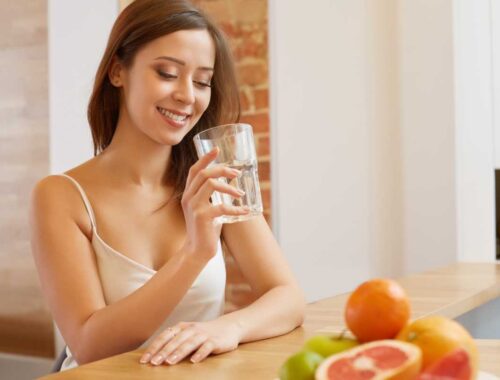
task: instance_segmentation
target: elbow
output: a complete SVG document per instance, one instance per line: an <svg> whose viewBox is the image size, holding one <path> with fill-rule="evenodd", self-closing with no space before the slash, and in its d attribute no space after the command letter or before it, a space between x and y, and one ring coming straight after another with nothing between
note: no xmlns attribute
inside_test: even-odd
<svg viewBox="0 0 500 380"><path fill-rule="evenodd" d="M68 345L70 351L74 359L79 366L82 365L87 364L91 362L100 359L95 357L96 352L90 349L81 341L76 344L70 346Z"/></svg>
<svg viewBox="0 0 500 380"><path fill-rule="evenodd" d="M292 326L291 327L292 330L296 328L301 326L305 322L306 308L306 301L304 293L297 285L293 285L289 287L291 295L290 293L289 297L290 301L290 306L291 310L288 310L289 320Z"/></svg>
<svg viewBox="0 0 500 380"><path fill-rule="evenodd" d="M93 331L88 325L83 328L78 337L69 347L73 357L78 365L84 365L95 361L100 360L132 350L136 349L144 343L145 339L135 337L130 334L127 337L128 339L124 341L118 341L113 338L114 333L109 336L103 336L102 332Z"/></svg>
<svg viewBox="0 0 500 380"><path fill-rule="evenodd" d="M101 354L99 348L95 344L95 339L93 339L92 329L89 326L89 322L91 315L80 325L76 334L66 340L69 349L73 358L79 366L104 358ZM100 348L103 346L101 343Z"/></svg>
<svg viewBox="0 0 500 380"><path fill-rule="evenodd" d="M73 352L70 347L70 349L71 351L74 359L78 365L79 366L90 363L93 361L97 360L90 357L90 355L89 355L83 351L76 350Z"/></svg>
<svg viewBox="0 0 500 380"><path fill-rule="evenodd" d="M78 344L73 351L71 347L70 348L72 354L74 359L78 365L82 365L107 358L116 355L124 353L131 350L137 349L141 344L131 345L127 348L109 347L90 347L83 344Z"/></svg>
<svg viewBox="0 0 500 380"><path fill-rule="evenodd" d="M305 303L301 309L300 307L298 311L297 312L297 316L296 323L295 327L299 327L302 326L305 321Z"/></svg>
<svg viewBox="0 0 500 380"><path fill-rule="evenodd" d="M82 365L90 363L98 360L103 359L109 356L102 352L102 344L100 347L96 347L92 342L86 339L80 339L74 344L68 346L74 359L78 365Z"/></svg>
<svg viewBox="0 0 500 380"><path fill-rule="evenodd" d="M306 301L305 296L302 290L301 289L297 289L297 299L296 314L295 312L296 318L296 323L295 327L297 327L302 326L305 321L306 309Z"/></svg>

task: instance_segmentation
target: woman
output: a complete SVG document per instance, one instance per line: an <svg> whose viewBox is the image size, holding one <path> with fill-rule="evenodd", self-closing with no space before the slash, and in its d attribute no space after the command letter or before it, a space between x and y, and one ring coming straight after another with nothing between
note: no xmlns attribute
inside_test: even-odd
<svg viewBox="0 0 500 380"><path fill-rule="evenodd" d="M263 217L257 217L245 222L219 226L212 221L220 215L242 215L248 212L246 208L210 205L210 196L214 190L240 198L238 190L216 179L220 177L234 178L239 172L223 166L208 166L218 154L216 150L198 160L191 138L200 131L218 124L237 121L239 111L238 94L228 47L219 30L198 10L184 0L138 0L124 10L115 23L97 73L88 111L95 149L95 157L63 174L43 178L33 190L31 216L32 247L43 290L56 322L68 346L62 370L141 347L146 347L141 363L174 364L186 358L198 363L209 355L235 350L238 344L286 333L302 323L304 312L303 296ZM259 299L241 310L223 314L225 271L221 247L222 238Z"/></svg>

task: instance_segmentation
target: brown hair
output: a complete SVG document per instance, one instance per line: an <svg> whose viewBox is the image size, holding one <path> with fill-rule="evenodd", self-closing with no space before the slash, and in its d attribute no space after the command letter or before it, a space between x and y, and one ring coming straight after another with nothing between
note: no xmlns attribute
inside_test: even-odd
<svg viewBox="0 0 500 380"><path fill-rule="evenodd" d="M124 67L130 67L138 50L146 44L159 37L181 30L207 30L215 43L216 51L214 73L211 84L211 99L208 107L198 122L179 144L173 146L169 166L166 170L165 180L174 187L176 196L180 197L184 190L189 169L197 161L197 156L192 139L196 133L218 124L237 122L240 115L240 105L233 63L230 50L222 33L210 19L186 0L136 0L123 10L113 25L106 48L97 71L92 94L89 102L87 114L92 133L95 155L101 152L110 144L116 129L120 106L120 90L111 84L108 74L114 57L118 58Z"/></svg>

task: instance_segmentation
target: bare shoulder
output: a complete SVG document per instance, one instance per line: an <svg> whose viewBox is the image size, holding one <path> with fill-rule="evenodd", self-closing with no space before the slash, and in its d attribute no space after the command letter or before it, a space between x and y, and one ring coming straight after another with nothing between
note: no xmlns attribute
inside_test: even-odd
<svg viewBox="0 0 500 380"><path fill-rule="evenodd" d="M33 203L32 204L38 208L44 209L48 207L52 208L55 207L59 209L62 208L71 209L71 204L80 197L75 185L66 177L59 175L49 175L39 180L35 185L32 191L31 198Z"/></svg>
<svg viewBox="0 0 500 380"><path fill-rule="evenodd" d="M55 192L68 192L68 189L72 186L68 179L61 175L49 175L39 180L34 186L32 194L39 196L49 196Z"/></svg>
<svg viewBox="0 0 500 380"><path fill-rule="evenodd" d="M31 193L31 212L32 220L42 220L53 221L57 220L64 221L71 219L77 224L85 235L90 236L91 230L91 224L81 196L74 183L64 176L58 175L49 175L39 180L35 185Z"/></svg>

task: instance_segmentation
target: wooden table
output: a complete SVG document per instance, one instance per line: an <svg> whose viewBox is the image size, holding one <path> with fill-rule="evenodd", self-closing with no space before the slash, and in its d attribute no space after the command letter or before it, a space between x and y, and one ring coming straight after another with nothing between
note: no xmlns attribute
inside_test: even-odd
<svg viewBox="0 0 500 380"><path fill-rule="evenodd" d="M284 336L242 345L236 350L230 353L211 357L202 363L194 364L186 362L173 366L161 366L157 367L138 364L142 352L137 350L81 366L74 369L43 377L44 380L87 379L125 380L130 379L195 379L240 380L271 379L275 378L281 365L289 355L300 349L306 338L314 334L340 332L343 328L343 310L348 295L344 294L316 302L308 305L305 322L303 326ZM432 314L439 314L454 318L495 298L500 295L500 264L488 263L460 263L452 266L405 277L399 279L411 298L414 318ZM480 353L480 369L500 376L500 340L477 340Z"/></svg>

